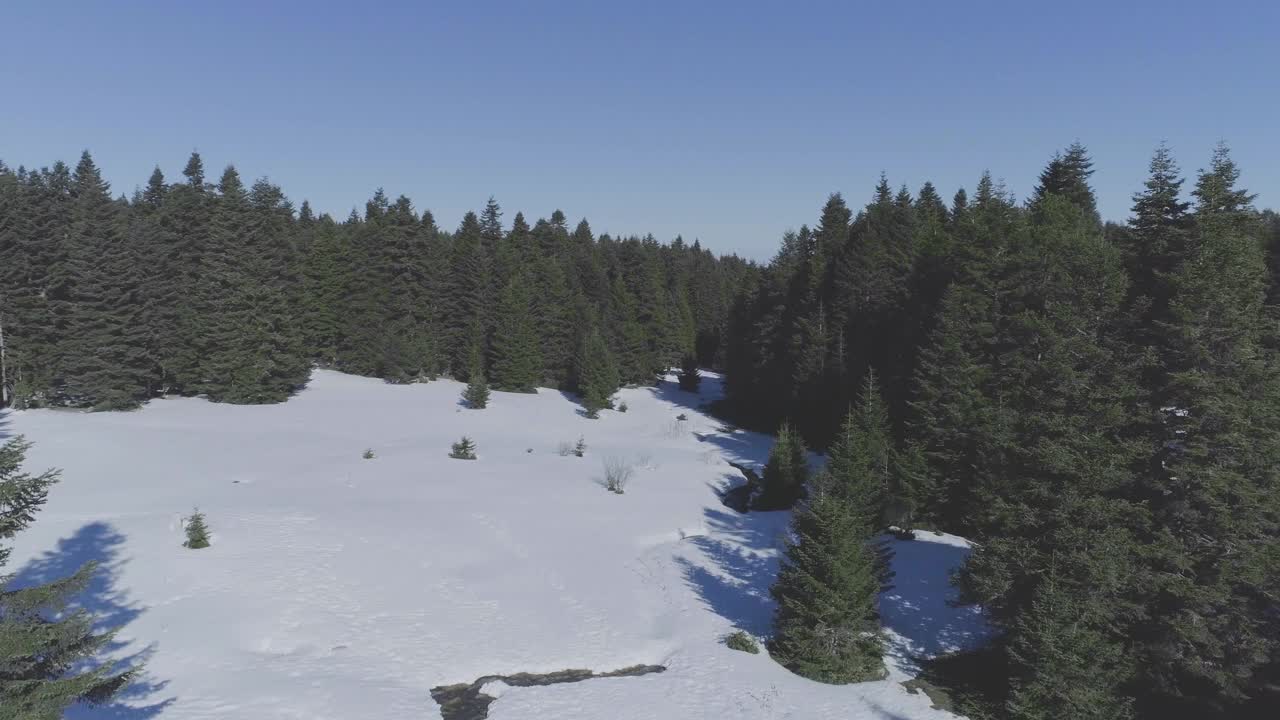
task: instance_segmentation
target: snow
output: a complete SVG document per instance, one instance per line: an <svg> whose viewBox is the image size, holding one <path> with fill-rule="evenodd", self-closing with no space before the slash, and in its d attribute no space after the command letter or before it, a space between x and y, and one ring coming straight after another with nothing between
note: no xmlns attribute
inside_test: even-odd
<svg viewBox="0 0 1280 720"><path fill-rule="evenodd" d="M895 542L897 585L881 601L891 635L890 678L880 682L830 687L794 676L768 658L726 649L720 638L734 628L766 634L773 608L767 591L778 564L786 513L738 514L720 505L716 491L743 478L727 461L762 465L772 439L728 428L696 408L719 391L719 378L706 376L701 398L679 391L672 382L620 392L630 409L587 420L575 403L554 390L525 395L494 392L489 409L477 412L459 407L460 385L449 380L405 387L319 370L308 388L283 405L230 407L190 398L161 399L131 413L15 412L0 419L0 437L24 433L34 444L26 468L62 467L63 478L32 528L19 536L9 567L23 584L58 577L91 559L101 564L94 583L78 602L121 629L113 656L147 659L146 675L113 707L77 708L71 718L421 719L439 717L429 689L485 676L579 668L607 672L639 664L665 664L668 672L535 687L491 685L490 718L760 718L835 719L952 717L902 688L916 656L971 646L986 634L979 612L948 606L947 574L968 552L962 539L923 533L916 542ZM183 548L182 520L195 505L207 515L214 545L198 552ZM603 460L611 456L633 462L637 473L623 496L602 488ZM448 459L449 446L465 434L478 443L478 461ZM559 456L557 446L583 436L586 457Z"/></svg>

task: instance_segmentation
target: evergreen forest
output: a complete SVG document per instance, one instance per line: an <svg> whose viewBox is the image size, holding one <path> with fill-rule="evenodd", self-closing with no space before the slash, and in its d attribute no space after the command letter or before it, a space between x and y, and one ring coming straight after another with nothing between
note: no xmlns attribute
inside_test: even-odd
<svg viewBox="0 0 1280 720"><path fill-rule="evenodd" d="M232 166L208 175L200 154L191 154L179 179L156 172L132 194L115 194L88 151L74 165L0 169L0 397L6 406L128 411L165 395L201 396L215 402L253 404L285 402L319 367L406 384L447 377L468 383L467 405L480 412L495 393L557 388L579 397L589 418L608 408L621 385L652 384L678 366L685 391L698 392L698 367L722 373L724 394L713 409L730 423L781 435L752 507L795 510L774 597L778 606L770 655L795 672L827 683L859 682L883 676L875 595L890 583L878 535L946 531L973 540L975 549L954 579L963 601L982 605L999 634L988 649L927 671L968 717L1017 720L1280 717L1280 215L1257 206L1226 146L1218 146L1196 172L1183 172L1169 147L1156 148L1127 218L1103 219L1096 206L1090 152L1077 142L1048 159L1028 198L1018 198L988 173L946 198L934 184L898 188L883 174L862 206L831 194L813 222L785 234L776 255L764 265L677 239L601 234L557 209L534 221L491 200L452 228L439 227L430 211L379 191L344 219L317 212L265 179L247 183ZM806 472L805 448L827 455L822 471ZM72 694L84 695L117 679L94 675Z"/></svg>

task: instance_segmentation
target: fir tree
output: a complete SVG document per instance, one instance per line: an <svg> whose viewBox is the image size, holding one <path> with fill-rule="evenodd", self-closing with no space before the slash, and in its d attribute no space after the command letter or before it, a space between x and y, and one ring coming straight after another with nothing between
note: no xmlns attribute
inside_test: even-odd
<svg viewBox="0 0 1280 720"><path fill-rule="evenodd" d="M185 525L186 540L182 546L191 549L202 549L210 546L209 530L204 515L198 509L194 509L192 515L186 518Z"/></svg>
<svg viewBox="0 0 1280 720"><path fill-rule="evenodd" d="M869 489L873 483L858 477L838 477L828 469L818 475L808 496L798 507L792 521L792 537L772 592L777 604L773 635L767 644L772 657L796 674L822 682L839 684L877 680L886 675L877 607L883 574L879 555L869 543L872 531L852 494L859 489ZM848 457L845 466L871 465L871 458Z"/></svg>
<svg viewBox="0 0 1280 720"><path fill-rule="evenodd" d="M121 225L121 210L111 199L108 187L88 152L83 153L72 179L72 220L66 240L67 256L67 291L53 309L61 321L63 337L56 358L56 401L66 405L104 409L123 409L137 406L147 396L149 367L140 316L138 260Z"/></svg>
<svg viewBox="0 0 1280 720"><path fill-rule="evenodd" d="M1138 628L1142 679L1155 695L1156 707L1203 714L1228 708L1254 691L1254 676L1261 665L1280 654L1280 624L1274 612L1274 598L1280 595L1280 483L1277 473L1280 463L1280 375L1273 350L1274 327L1263 311L1266 268L1248 192L1236 187L1239 172L1224 147L1216 149L1210 169L1200 172L1195 190L1194 226L1181 265L1172 271L1171 323L1161 326L1165 382L1151 389L1166 411L1151 444L1156 453L1142 498L1150 504L1154 525L1150 550L1152 566L1144 592L1148 620Z"/></svg>
<svg viewBox="0 0 1280 720"><path fill-rule="evenodd" d="M1096 206L1096 200L1088 181L1093 172L1092 163L1087 150L1081 143L1075 141L1063 153L1055 156L1041 174L1030 204L1033 213L1038 219L1044 199L1050 195L1058 195L1081 210L1089 218L1096 222L1100 222Z"/></svg>
<svg viewBox="0 0 1280 720"><path fill-rule="evenodd" d="M787 509L794 505L804 494L808 476L808 465L803 441L788 423L784 423L779 430L762 475L762 486L758 494L753 498L752 509L764 511Z"/></svg>
<svg viewBox="0 0 1280 720"><path fill-rule="evenodd" d="M610 399L619 386L618 373L608 350L598 331L592 327L583 334L575 363L575 387L582 400L587 417L596 418L600 410L611 407Z"/></svg>
<svg viewBox="0 0 1280 720"><path fill-rule="evenodd" d="M1124 346L1115 335L1126 289L1118 252L1102 240L1096 219L1066 195L1045 191L1033 222L1022 225L1012 207L984 180L967 220L973 239L942 309L942 315L918 378L917 434L942 485L936 512L944 527L964 528L979 544L958 577L966 599L982 603L993 623L1005 630L998 648L1008 666L1013 696L1048 697L1070 685L1071 697L1054 706L1019 708L1013 717L1053 717L1081 698L1108 698L1090 709L1093 717L1117 717L1128 704L1124 684L1133 671L1118 631L1138 613L1131 600L1137 578L1137 538L1143 523L1141 507L1128 501L1139 447L1124 439L1137 392ZM1076 609L1089 608L1088 643L1065 645ZM1036 605L1048 592L1045 568L1056 567L1051 601ZM1065 653L1085 649L1095 655Z"/></svg>
<svg viewBox="0 0 1280 720"><path fill-rule="evenodd" d="M692 353L685 355L681 363L681 368L678 378L679 388L687 392L697 393L701 380L696 356Z"/></svg>
<svg viewBox="0 0 1280 720"><path fill-rule="evenodd" d="M533 392L543 375L542 360L536 331L535 320L531 314L531 300L523 274L518 274L509 281L501 294L495 318L495 327L492 345L492 374L495 387L501 390L520 392Z"/></svg>
<svg viewBox="0 0 1280 720"><path fill-rule="evenodd" d="M490 392L479 350L477 347L472 353L472 358L469 364L468 383L463 394L463 399L471 409L483 409L487 407Z"/></svg>
<svg viewBox="0 0 1280 720"><path fill-rule="evenodd" d="M474 442L464 435L460 441L452 444L449 456L454 459L473 460L478 459L475 453L476 447Z"/></svg>
<svg viewBox="0 0 1280 720"><path fill-rule="evenodd" d="M452 245L448 286L443 310L445 321L446 353L456 377L470 369L470 354L477 345L484 343L491 280L489 255L484 245L480 220L474 213L467 213L455 235Z"/></svg>
<svg viewBox="0 0 1280 720"><path fill-rule="evenodd" d="M90 562L70 576L39 585L15 588L5 576L0 583L0 715L35 720L58 720L71 705L82 701L105 702L121 690L137 670L136 666L122 673L95 661L96 656L110 643L113 633L94 633L95 620L85 609L71 608L71 600L89 585L97 568ZM30 445L18 436L0 447L0 541L10 542L16 534L29 527L58 477L56 470L33 475L22 472L21 466ZM11 552L9 547L0 546L0 567L4 566Z"/></svg>

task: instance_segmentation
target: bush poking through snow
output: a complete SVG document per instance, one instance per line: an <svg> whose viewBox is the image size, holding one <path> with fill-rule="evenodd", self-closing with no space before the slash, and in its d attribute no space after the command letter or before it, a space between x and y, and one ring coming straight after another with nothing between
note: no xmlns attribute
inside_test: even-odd
<svg viewBox="0 0 1280 720"><path fill-rule="evenodd" d="M557 452L559 456L566 457L574 454L574 445L566 441L561 441L557 447Z"/></svg>
<svg viewBox="0 0 1280 720"><path fill-rule="evenodd" d="M362 458L366 460L374 459L376 456L373 450L370 448L365 450L362 454Z"/></svg>
<svg viewBox="0 0 1280 720"><path fill-rule="evenodd" d="M676 420L680 422L684 422L688 420L688 418L686 414L682 413L678 415L677 414Z"/></svg>
<svg viewBox="0 0 1280 720"><path fill-rule="evenodd" d="M617 407L618 412L624 413L628 411L628 406L625 401L621 401Z"/></svg>
<svg viewBox="0 0 1280 720"><path fill-rule="evenodd" d="M202 549L210 546L209 535L209 529L205 520L205 516L198 509L193 509L193 514L185 520L185 531L187 539L183 545L190 549Z"/></svg>
<svg viewBox="0 0 1280 720"><path fill-rule="evenodd" d="M630 462L620 457L609 457L604 459L604 485L606 489L617 494L623 494L635 472L635 466Z"/></svg>
<svg viewBox="0 0 1280 720"><path fill-rule="evenodd" d="M573 455L580 458L584 456L587 446L583 437L580 436L572 451Z"/></svg>
<svg viewBox="0 0 1280 720"><path fill-rule="evenodd" d="M685 416L681 415L675 419L669 420L662 432L663 438L671 440L678 439L684 436L687 431L687 425L685 421Z"/></svg>
<svg viewBox="0 0 1280 720"><path fill-rule="evenodd" d="M452 444L449 457L456 459L473 460L478 459L475 453L476 447L474 442L464 435L458 442Z"/></svg>
<svg viewBox="0 0 1280 720"><path fill-rule="evenodd" d="M731 649L753 654L759 654L759 646L753 637L744 631L739 630L724 636L724 644Z"/></svg>

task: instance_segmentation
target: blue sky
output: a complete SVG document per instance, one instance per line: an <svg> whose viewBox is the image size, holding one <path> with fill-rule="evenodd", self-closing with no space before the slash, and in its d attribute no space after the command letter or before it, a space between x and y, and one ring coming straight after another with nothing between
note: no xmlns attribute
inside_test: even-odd
<svg viewBox="0 0 1280 720"><path fill-rule="evenodd" d="M1123 219L1156 143L1168 141L1188 176L1206 163L1214 142L1227 140L1261 206L1280 205L1280 2L1236 2L1020 2L546 2L65 2L7 2L0 21L0 159L11 165L46 165L90 149L117 191L130 193L158 165L175 180L192 148L200 150L212 172L231 162L247 177L269 176L294 199L343 217L381 185L391 196L405 194L449 228L493 194L511 218L519 209L532 219L558 208L601 231L695 237L714 250L764 259L772 254L783 231L814 220L828 193L841 190L853 205L866 203L882 169L894 184L933 181L947 197L988 169L1023 198L1051 153L1078 138L1093 151L1101 210L1106 218Z"/></svg>

